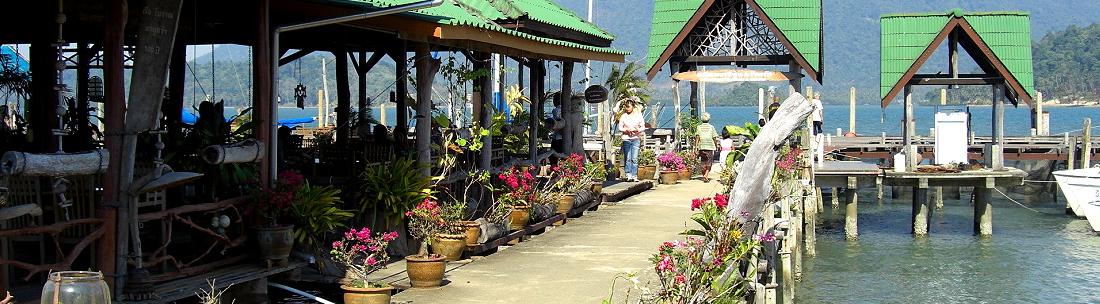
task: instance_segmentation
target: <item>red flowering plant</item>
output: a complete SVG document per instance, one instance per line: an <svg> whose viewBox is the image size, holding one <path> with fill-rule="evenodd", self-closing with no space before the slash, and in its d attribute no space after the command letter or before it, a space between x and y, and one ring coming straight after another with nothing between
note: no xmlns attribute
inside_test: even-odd
<svg viewBox="0 0 1100 304"><path fill-rule="evenodd" d="M741 267L751 257L760 245L758 238L749 238L742 235L739 220L729 218L725 213L730 197L720 194L716 194L712 197L694 199L690 208L698 212L691 217L701 227L681 233L689 237L684 240L664 242L650 260L653 264L659 279L660 287L652 296L660 303L735 303L744 297L748 282L743 278L751 278L755 274L742 272ZM736 269L736 277L726 275L729 269Z"/></svg>
<svg viewBox="0 0 1100 304"><path fill-rule="evenodd" d="M413 209L405 213L408 220L408 226L411 236L420 239L420 246L417 257L430 257L428 250L428 245L435 236L447 226L442 216L442 209L438 202L430 198L426 198Z"/></svg>
<svg viewBox="0 0 1100 304"><path fill-rule="evenodd" d="M494 191L500 191L501 194L497 202L506 207L521 206L529 206L538 200L538 193L536 190L537 182L534 176L530 172L536 169L532 167L526 171L519 170L518 168L513 168L498 175L498 179L505 185L501 188L493 188Z"/></svg>
<svg viewBox="0 0 1100 304"><path fill-rule="evenodd" d="M279 173L275 186L260 190L255 194L253 204L245 211L257 215L260 223L263 227L279 227L286 224L288 213L292 206L299 202L298 193L303 186L305 182L304 176L294 171L284 171Z"/></svg>
<svg viewBox="0 0 1100 304"><path fill-rule="evenodd" d="M385 250L389 243L398 237L397 232L376 233L372 234L369 228L365 227L357 230L353 228L345 232L342 239L332 243L330 253L333 260L345 266L346 274L343 283L349 287L362 288L377 288L384 287L384 283L372 282L368 279L368 274L385 267L385 263L390 259Z"/></svg>
<svg viewBox="0 0 1100 304"><path fill-rule="evenodd" d="M558 164L551 167L551 178L545 186L540 188L540 197L544 203L557 203L564 197L568 195L572 195L585 188L589 187L592 179L591 175L585 173L584 157L579 154L573 152L569 157L559 160Z"/></svg>

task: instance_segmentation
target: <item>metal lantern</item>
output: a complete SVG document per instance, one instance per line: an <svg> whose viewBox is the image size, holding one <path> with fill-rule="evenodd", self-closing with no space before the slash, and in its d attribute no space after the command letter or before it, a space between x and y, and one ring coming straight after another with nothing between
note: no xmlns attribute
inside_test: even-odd
<svg viewBox="0 0 1100 304"><path fill-rule="evenodd" d="M99 103L103 102L104 96L104 86L102 78L98 76L93 76L88 79L88 94L90 101Z"/></svg>

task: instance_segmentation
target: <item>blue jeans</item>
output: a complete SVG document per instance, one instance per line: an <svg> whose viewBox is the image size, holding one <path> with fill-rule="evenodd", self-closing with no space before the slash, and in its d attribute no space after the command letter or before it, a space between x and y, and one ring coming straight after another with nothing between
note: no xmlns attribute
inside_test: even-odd
<svg viewBox="0 0 1100 304"><path fill-rule="evenodd" d="M622 147L624 155L624 170L627 176L631 178L637 178L638 162L637 160L640 146L640 139L631 139L622 141Z"/></svg>

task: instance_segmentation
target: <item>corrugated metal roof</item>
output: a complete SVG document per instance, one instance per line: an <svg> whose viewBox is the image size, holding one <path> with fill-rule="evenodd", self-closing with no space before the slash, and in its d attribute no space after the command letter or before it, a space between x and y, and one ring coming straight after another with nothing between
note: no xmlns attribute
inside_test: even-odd
<svg viewBox="0 0 1100 304"><path fill-rule="evenodd" d="M527 14L527 17L533 20L552 25L573 30L595 36L601 38L611 40L615 38L613 35L593 24L586 21L575 14L571 11L562 7L553 1L549 0L511 0L514 5Z"/></svg>
<svg viewBox="0 0 1100 304"><path fill-rule="evenodd" d="M406 13L401 15L441 24L456 26L465 26L504 33L518 37L543 43L596 52L621 55L629 54L628 52L607 47L599 47L560 40L543 37L505 28L496 23L494 18L485 17L484 13L495 17L506 16L514 12L503 12L509 9L490 3L478 3L474 1L446 0L442 5ZM421 0L327 0L333 2L367 5L372 8L381 8L407 4L417 2ZM477 2L492 1L503 1L501 0L481 0ZM517 0L511 0L514 5Z"/></svg>
<svg viewBox="0 0 1100 304"><path fill-rule="evenodd" d="M647 63L646 67L652 68L663 52L667 49L674 39L684 28L687 23L700 7L704 0L655 0L650 40L647 55Z"/></svg>
<svg viewBox="0 0 1100 304"><path fill-rule="evenodd" d="M922 53L927 49L952 18L962 18L967 21L982 40L1005 66L1011 75L1031 96L1035 95L1031 42L1030 18L1027 12L981 12L965 13L959 10L944 13L902 14L883 15L881 19L881 32L880 97L885 98L917 60Z"/></svg>
<svg viewBox="0 0 1100 304"><path fill-rule="evenodd" d="M822 70L823 65L822 34L822 0L747 0L755 3L763 10L764 16L772 21L776 27L791 43L795 49L789 51L793 54L801 54L813 70L818 73ZM685 30L691 30L685 28L690 20L702 6L705 0L655 0L650 41L647 57L647 69L653 70L661 56L668 48L678 34Z"/></svg>
<svg viewBox="0 0 1100 304"><path fill-rule="evenodd" d="M820 0L755 0L755 1L797 50L816 71L820 71L822 66L822 4Z"/></svg>

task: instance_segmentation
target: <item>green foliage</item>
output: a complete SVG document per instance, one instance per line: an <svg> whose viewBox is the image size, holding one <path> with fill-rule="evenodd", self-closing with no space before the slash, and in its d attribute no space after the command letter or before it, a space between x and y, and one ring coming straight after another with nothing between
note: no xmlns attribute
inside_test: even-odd
<svg viewBox="0 0 1100 304"><path fill-rule="evenodd" d="M687 112L683 112L685 113L681 113L681 131L683 134L682 138L695 138L696 136L698 126L703 122L699 119Z"/></svg>
<svg viewBox="0 0 1100 304"><path fill-rule="evenodd" d="M313 186L306 182L301 187L295 195L298 202L290 206L290 216L293 217L295 223L294 236L297 243L311 249L319 249L323 246L318 246L317 241L324 238L320 237L332 231L346 227L347 220L353 217L353 213L337 207L343 203L340 197L341 190L327 186Z"/></svg>
<svg viewBox="0 0 1100 304"><path fill-rule="evenodd" d="M648 87L649 83L644 76L641 76L644 72L645 67L634 62L630 62L623 66L621 65L613 67L605 82L606 87L613 93L614 98L609 102L613 102L636 97L641 101L642 105L648 104L650 100L649 88Z"/></svg>
<svg viewBox="0 0 1100 304"><path fill-rule="evenodd" d="M1034 72L1036 76L1036 88L1045 93L1047 99L1064 98L1072 100L1077 99L1086 99L1097 100L1100 96L1100 65L1100 24L1093 24L1086 27L1079 27L1073 24L1061 31L1048 33L1033 46L1034 65Z"/></svg>
<svg viewBox="0 0 1100 304"><path fill-rule="evenodd" d="M585 164L585 172L590 176L593 181L601 182L606 180L606 168L602 162L589 162Z"/></svg>
<svg viewBox="0 0 1100 304"><path fill-rule="evenodd" d="M420 172L421 166L414 160L400 157L385 165L371 166L361 173L359 187L359 216L365 215L369 209L376 210L375 214L380 214L386 222L387 226L391 226L399 222L406 212L413 209L420 202L428 197L428 189L431 182L429 178L422 176Z"/></svg>
<svg viewBox="0 0 1100 304"><path fill-rule="evenodd" d="M727 166L732 166L734 161L746 155L752 143L758 135L760 131L760 126L754 123L747 122L743 126L729 125L725 127L725 131L731 136L742 136L746 139L743 144L735 148L727 158Z"/></svg>
<svg viewBox="0 0 1100 304"><path fill-rule="evenodd" d="M656 165L656 156L657 158L656 152L652 149L643 149L639 152L638 159L638 164L640 167L651 166Z"/></svg>

